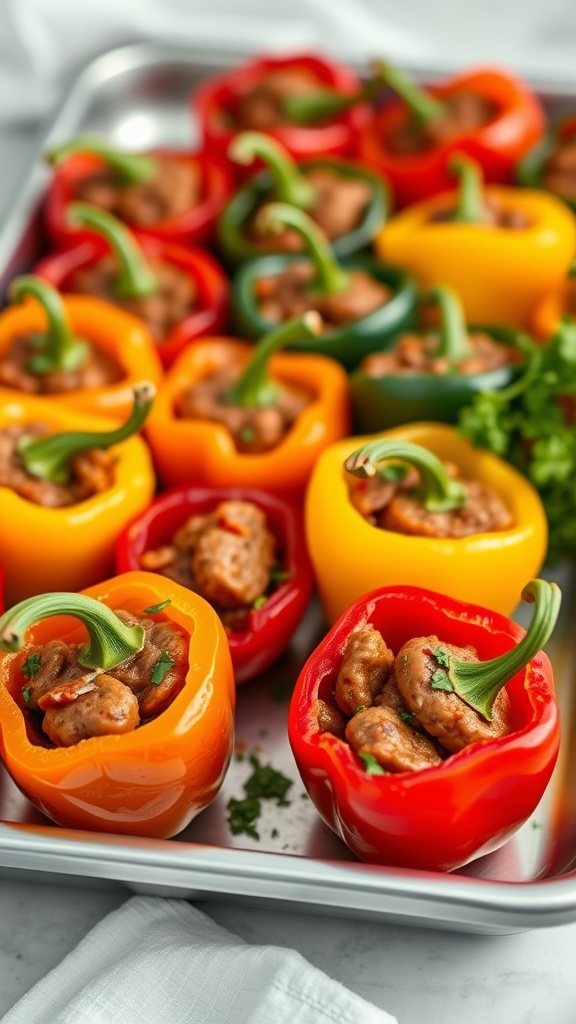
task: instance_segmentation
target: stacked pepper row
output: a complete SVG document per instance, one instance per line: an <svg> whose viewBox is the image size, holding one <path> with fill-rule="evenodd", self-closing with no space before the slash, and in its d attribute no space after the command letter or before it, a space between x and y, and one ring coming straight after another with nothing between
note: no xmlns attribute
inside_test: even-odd
<svg viewBox="0 0 576 1024"><path fill-rule="evenodd" d="M281 655L307 607L315 578L330 631L295 685L288 732L299 767L318 811L360 857L371 861L451 869L505 841L534 808L550 777L558 747L558 719L549 664L541 651L558 615L558 594L538 580L525 591L537 608L527 637L508 620L525 584L538 573L546 553L546 517L536 490L513 466L471 447L451 426L477 395L518 393L535 376L541 351L528 329L546 342L557 326L576 243L576 225L568 204L570 128L544 145L545 112L526 85L493 69L466 75L427 93L382 62L362 84L350 70L312 56L254 61L202 86L192 99L202 138L201 153L121 154L91 137L64 143L49 155L56 169L45 203L48 234L59 247L10 288L11 307L0 318L0 484L8 530L0 539L9 610L1 620L0 703L1 752L8 769L30 800L63 825L159 836L175 834L216 795L232 752L233 684L250 680ZM390 774L365 741L353 746L354 719L383 707L385 690L374 688L361 707L334 704L350 640L369 624L397 655L396 680L401 687L404 645L421 633L451 649L429 686L488 724L503 686L512 704L506 730L451 748L432 730L432 760L422 772L403 767ZM232 604L230 580L258 561L260 591ZM491 527L471 506L478 490L505 510ZM401 713L425 731L423 712L402 689ZM402 500L412 516L392 527L392 506ZM87 734L75 711L86 706L97 725ZM377 488L353 482L352 474L377 477ZM483 661L466 670L471 643ZM379 438L348 436L353 423ZM231 327L251 344L218 333ZM123 689L110 715L109 695ZM553 344L568 345L561 326ZM400 99L377 104L392 89ZM63 614L81 621L72 631Z"/></svg>

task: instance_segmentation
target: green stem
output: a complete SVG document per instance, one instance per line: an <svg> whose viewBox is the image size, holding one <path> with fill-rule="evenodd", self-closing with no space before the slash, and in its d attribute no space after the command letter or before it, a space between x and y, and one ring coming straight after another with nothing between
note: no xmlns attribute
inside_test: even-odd
<svg viewBox="0 0 576 1024"><path fill-rule="evenodd" d="M115 257L118 267L114 288L117 298L138 298L155 293L159 288L158 282L133 235L127 227L111 214L92 205L81 203L71 203L67 209L67 218L71 225L88 227L107 242Z"/></svg>
<svg viewBox="0 0 576 1024"><path fill-rule="evenodd" d="M52 372L69 372L77 370L84 365L90 354L90 347L84 340L74 337L60 293L47 282L34 275L21 275L11 282L8 292L10 302L14 303L21 302L27 295L32 295L43 307L47 322L47 327L44 333L39 336L38 352L28 362L27 369L34 374L44 374Z"/></svg>
<svg viewBox="0 0 576 1024"><path fill-rule="evenodd" d="M421 481L418 492L427 511L435 513L449 511L463 507L467 501L467 490L463 483L450 477L440 459L427 449L419 445L408 442L388 440L378 440L364 445L351 454L345 461L345 469L353 475L362 478L375 476L378 471L378 463L382 461L399 460L415 467L420 473Z"/></svg>
<svg viewBox="0 0 576 1024"><path fill-rule="evenodd" d="M151 408L155 392L154 386L147 382L133 388L134 402L132 410L126 422L113 430L101 432L82 432L78 431L55 434L39 440L35 440L25 436L21 438L17 445L17 450L26 470L29 475L58 484L67 484L71 477L71 460L81 452L94 449L106 449L121 442L139 431Z"/></svg>
<svg viewBox="0 0 576 1024"><path fill-rule="evenodd" d="M310 217L301 210L286 204L273 204L263 206L256 217L256 228L263 233L279 233L287 227L292 228L302 237L315 272L314 277L307 289L307 294L312 297L334 294L346 291L350 284L350 279L340 266L326 237Z"/></svg>
<svg viewBox="0 0 576 1024"><path fill-rule="evenodd" d="M145 632L142 626L127 626L105 603L81 594L57 592L29 598L15 605L0 618L0 651L19 651L23 648L25 631L40 620L57 615L69 615L81 620L88 632L89 642L82 648L78 660L83 667L109 671L143 649Z"/></svg>
<svg viewBox="0 0 576 1024"><path fill-rule="evenodd" d="M417 85L411 78L398 68L392 65L377 61L377 70L381 84L385 84L399 96L415 118L424 123L428 123L442 118L447 113L445 104Z"/></svg>
<svg viewBox="0 0 576 1024"><path fill-rule="evenodd" d="M375 61L373 73L360 89L353 93L347 94L342 94L330 89L323 89L308 94L292 95L284 98L282 105L285 114L292 122L306 126L315 124L321 121L328 121L338 117L355 106L364 103L371 102L381 91L384 85L388 84L383 74L385 66Z"/></svg>
<svg viewBox="0 0 576 1024"><path fill-rule="evenodd" d="M452 222L482 224L486 222L486 213L483 192L483 181L481 168L476 162L465 156L459 155L453 157L449 162L449 168L459 180L457 204L452 214Z"/></svg>
<svg viewBox="0 0 576 1024"><path fill-rule="evenodd" d="M47 155L48 162L57 166L69 157L79 153L93 155L101 158L111 168L119 182L124 185L142 184L149 181L157 174L158 162L153 157L123 153L108 146L104 141L94 137L80 136L53 148Z"/></svg>
<svg viewBox="0 0 576 1024"><path fill-rule="evenodd" d="M440 315L439 344L435 354L455 362L466 359L471 353L463 306L456 292L447 286L435 286L429 292L425 299L435 302L438 307Z"/></svg>
<svg viewBox="0 0 576 1024"><path fill-rule="evenodd" d="M256 347L255 352L237 383L222 396L227 404L246 407L263 407L277 404L279 397L279 388L273 383L268 374L268 363L272 354L291 341L319 335L322 327L321 316L315 311L309 311L301 316L287 321L273 331L263 337Z"/></svg>
<svg viewBox="0 0 576 1024"><path fill-rule="evenodd" d="M316 194L315 190L300 171L296 162L280 143L271 137L259 132L244 132L234 138L228 149L228 155L231 160L242 165L249 165L257 158L264 162L273 182L273 195L275 200L306 210L313 204Z"/></svg>
<svg viewBox="0 0 576 1024"><path fill-rule="evenodd" d="M492 721L492 708L497 695L505 684L528 664L547 642L556 624L561 604L561 592L556 584L537 579L529 582L522 592L522 600L528 603L535 603L534 614L530 625L523 639L511 650L497 658L482 662L466 662L451 658L448 673L449 679L459 697L488 721Z"/></svg>

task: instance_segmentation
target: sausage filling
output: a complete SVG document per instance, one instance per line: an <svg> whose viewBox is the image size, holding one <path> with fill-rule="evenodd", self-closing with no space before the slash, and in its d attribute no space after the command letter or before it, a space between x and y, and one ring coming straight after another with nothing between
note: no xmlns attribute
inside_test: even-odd
<svg viewBox="0 0 576 1024"><path fill-rule="evenodd" d="M294 66L271 69L254 84L237 94L226 113L227 117L233 119L234 129L245 130L267 131L291 123L283 108L284 100L291 96L329 91L319 78L306 68Z"/></svg>
<svg viewBox="0 0 576 1024"><path fill-rule="evenodd" d="M455 368L459 374L476 374L485 373L521 361L522 357L518 350L509 345L499 343L485 333L475 333L468 335L468 342L472 351L466 358L456 361L437 355L439 341L438 334L430 333L425 335L407 334L399 337L390 351L375 353L366 357L360 365L361 370L369 376L375 378L400 374L421 374L442 375L452 372Z"/></svg>
<svg viewBox="0 0 576 1024"><path fill-rule="evenodd" d="M475 226L480 227L496 227L511 230L522 230L531 226L532 220L528 214L523 210L505 206L497 200L490 198L483 201L483 219ZM430 223L453 223L456 210L452 205L435 211L430 218Z"/></svg>
<svg viewBox="0 0 576 1024"><path fill-rule="evenodd" d="M556 148L546 161L542 178L542 184L547 188L572 201L576 200L576 134L573 134L559 140Z"/></svg>
<svg viewBox="0 0 576 1024"><path fill-rule="evenodd" d="M0 429L0 485L11 489L22 498L45 507L56 508L74 505L110 488L114 483L114 456L110 451L99 449L89 450L78 454L71 459L71 480L65 484L56 483L31 476L26 470L17 450L17 444L21 438L39 439L50 435L50 429L42 424L35 423L25 426L13 425Z"/></svg>
<svg viewBox="0 0 576 1024"><path fill-rule="evenodd" d="M157 171L152 179L141 184L120 185L112 169L105 169L82 179L77 186L76 195L77 199L97 206L137 228L151 227L167 219L183 215L197 205L202 197L202 178L199 166L191 162L167 158L155 157Z"/></svg>
<svg viewBox="0 0 576 1024"><path fill-rule="evenodd" d="M124 374L119 364L105 353L93 347L90 354L83 365L74 371L53 371L45 373L33 373L28 370L29 361L37 352L36 336L32 334L14 337L8 350L0 362L0 385L9 388L31 394L53 394L64 393L81 389L106 387L121 380Z"/></svg>
<svg viewBox="0 0 576 1024"><path fill-rule="evenodd" d="M465 89L441 99L446 109L444 116L425 122L408 117L395 126L389 141L389 147L393 153L404 156L420 153L450 141L458 136L467 134L482 128L497 116L498 112L497 106L479 94Z"/></svg>
<svg viewBox="0 0 576 1024"><path fill-rule="evenodd" d="M308 289L315 272L309 263L295 263L282 273L269 277L259 278L255 283L255 295L262 318L274 326L313 309L320 313L325 331L336 328L367 316L390 300L393 293L390 288L363 271L353 271L349 273L350 285L345 291L334 294L309 296Z"/></svg>
<svg viewBox="0 0 576 1024"><path fill-rule="evenodd" d="M22 665L22 699L34 724L42 714L41 729L54 746L67 747L94 736L127 733L160 714L184 687L188 665L186 636L178 627L166 621L156 621L118 609L116 613L127 625L142 625L145 631L145 641L142 650L109 672L87 669L78 662L83 645L54 640L41 647L27 649Z"/></svg>

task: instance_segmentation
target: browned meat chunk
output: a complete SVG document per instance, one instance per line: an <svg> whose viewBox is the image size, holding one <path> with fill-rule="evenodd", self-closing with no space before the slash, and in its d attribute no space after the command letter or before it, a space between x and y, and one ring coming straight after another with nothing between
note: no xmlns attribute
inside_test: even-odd
<svg viewBox="0 0 576 1024"><path fill-rule="evenodd" d="M512 516L500 497L490 488L476 481L467 481L466 486L468 494L467 504L461 508L446 512L431 513L426 510L417 496L411 493L397 492L380 517L379 524L382 528L401 533L420 536L461 538L479 533L507 530L512 524Z"/></svg>
<svg viewBox="0 0 576 1024"><path fill-rule="evenodd" d="M446 109L444 116L425 122L409 118L402 121L396 126L390 140L390 147L394 153L406 155L414 154L444 143L462 134L466 134L485 125L498 114L498 107L479 94L464 89L442 99Z"/></svg>
<svg viewBox="0 0 576 1024"><path fill-rule="evenodd" d="M497 343L488 334L474 333L469 335L469 341L472 351L465 359L455 362L436 355L439 339L435 333L423 335L403 335L398 338L390 351L374 353L366 357L361 364L361 369L369 376L377 378L390 375L423 373L437 375L445 374L455 367L462 374L476 374L488 372L513 363L518 363L522 357L518 350L508 345Z"/></svg>
<svg viewBox="0 0 576 1024"><path fill-rule="evenodd" d="M315 703L313 712L317 720L320 731L330 733L344 740L347 719L343 712L332 702L328 702L318 699Z"/></svg>
<svg viewBox="0 0 576 1024"><path fill-rule="evenodd" d="M368 519L373 525L377 525L377 518L375 514L386 507L399 490L405 491L413 489L419 483L419 473L412 467L407 467L405 473L400 473L396 479L387 479L378 473L373 477L364 480L355 478L351 484L350 499L352 504L364 518Z"/></svg>
<svg viewBox="0 0 576 1024"><path fill-rule="evenodd" d="M416 772L440 764L442 760L433 743L427 736L417 732L399 716L398 712L390 707L381 706L367 708L359 712L350 719L346 728L346 738L354 750L359 754L371 754L384 769L391 772Z"/></svg>
<svg viewBox="0 0 576 1024"><path fill-rule="evenodd" d="M164 220L182 215L199 203L202 195L202 182L200 167L193 163L168 158L155 157L158 171L151 180L140 184L119 185L113 171L105 169L81 180L78 186L76 198L100 207L132 225L141 228L151 227Z"/></svg>
<svg viewBox="0 0 576 1024"><path fill-rule="evenodd" d="M247 130L267 131L271 129L290 122L283 109L283 102L288 96L315 93L326 90L321 81L308 69L301 67L282 67L268 71L265 78L262 78L239 95L237 99L235 115L235 125L238 129Z"/></svg>
<svg viewBox="0 0 576 1024"><path fill-rule="evenodd" d="M188 667L188 644L186 636L169 622L163 621L155 621L146 617L142 618L122 610L117 610L116 615L129 625L142 625L145 630L145 641L143 649L113 670L114 676L132 690L138 701L141 718L149 718L158 714L166 708L183 688Z"/></svg>
<svg viewBox="0 0 576 1024"><path fill-rule="evenodd" d="M295 263L282 273L271 277L257 279L255 286L255 292L261 316L268 322L275 325L314 309L319 312L326 330L367 316L388 302L392 295L391 289L363 271L353 271L349 273L350 285L344 292L323 296L309 296L308 288L314 272L310 264Z"/></svg>
<svg viewBox="0 0 576 1024"><path fill-rule="evenodd" d="M36 648L31 652L26 652L26 658L22 661L25 666L31 653L37 662L35 672L27 678L25 689L25 702L27 707L32 710L38 711L40 707L39 702L44 694L58 686L73 682L86 671L79 663L78 659L80 650L80 645L69 645L59 640L54 640L47 643L41 648Z"/></svg>
<svg viewBox="0 0 576 1024"><path fill-rule="evenodd" d="M549 157L546 162L542 179L542 184L547 188L571 200L576 199L576 135L572 134L560 139L556 149Z"/></svg>
<svg viewBox="0 0 576 1024"><path fill-rule="evenodd" d="M122 379L123 371L117 362L97 349L93 349L83 366L73 371L56 371L39 374L30 372L28 366L31 358L37 351L34 335L14 337L10 348L0 362L0 386L10 388L32 394L50 394L63 393L80 389L105 387Z"/></svg>
<svg viewBox="0 0 576 1024"><path fill-rule="evenodd" d="M443 747L453 753L476 741L493 739L509 733L508 718L509 700L505 690L501 690L493 706L493 720L489 723L455 693L438 687L442 680L437 673L446 674L445 660L455 659L468 662L478 662L477 654L470 648L462 648L442 642L435 636L410 639L401 649L396 658L395 665L396 678L399 691L406 707L415 714L428 733L437 738ZM433 652L440 653L441 663Z"/></svg>
<svg viewBox="0 0 576 1024"><path fill-rule="evenodd" d="M87 677L81 677L74 682L62 684L45 693L40 702L40 708L45 712L42 724L43 731L56 746L67 747L94 736L127 733L136 728L140 721L137 699L130 689L111 675L90 673Z"/></svg>
<svg viewBox="0 0 576 1024"><path fill-rule="evenodd" d="M359 707L369 707L374 704L394 666L394 655L384 641L380 632L368 624L353 631L348 639L342 663L335 683L335 698L340 709L349 716L354 715Z"/></svg>
<svg viewBox="0 0 576 1024"><path fill-rule="evenodd" d="M482 220L482 226L488 226L499 227L511 230L522 230L528 228L532 223L532 218L523 210L507 206L502 203L491 198L485 198L483 203ZM439 209L436 209L430 218L431 222L452 222L455 212L455 207L451 205L443 206Z"/></svg>

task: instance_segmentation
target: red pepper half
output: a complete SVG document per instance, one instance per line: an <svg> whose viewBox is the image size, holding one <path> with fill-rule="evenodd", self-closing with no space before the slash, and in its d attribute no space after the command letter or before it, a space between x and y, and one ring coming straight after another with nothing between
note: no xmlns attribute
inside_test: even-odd
<svg viewBox="0 0 576 1024"><path fill-rule="evenodd" d="M501 846L534 811L548 783L558 753L559 726L550 661L542 651L508 681L506 688L510 700L512 732L500 738L472 743L434 768L398 774L369 774L349 743L319 729L315 701L330 698L351 631L368 623L378 629L395 655L410 638L436 635L440 641L462 647L471 644L483 662L513 649L526 633L518 625L498 613L419 588L397 586L376 590L356 600L335 624L304 666L293 693L288 722L289 738L301 776L320 815L359 858L369 862L432 870L451 870Z"/></svg>
<svg viewBox="0 0 576 1024"><path fill-rule="evenodd" d="M323 87L327 87L343 95L356 94L362 86L358 77L347 67L314 55L298 54L289 56L258 58L217 77L212 78L197 88L192 97L192 104L206 151L226 161L229 143L238 132L244 130L241 126L236 129L231 122L238 96L264 78L271 71L282 68L298 68L312 73ZM295 159L308 159L328 155L341 156L354 155L357 151L357 138L361 128L373 117L369 104L361 104L345 111L329 122L308 127L290 123L271 129L267 133L279 141ZM243 174L237 165L232 165L235 176ZM243 175L253 172L253 167L248 172L244 169Z"/></svg>
<svg viewBox="0 0 576 1024"><path fill-rule="evenodd" d="M227 632L236 683L243 683L262 672L273 663L288 645L307 608L313 588L313 573L306 547L300 510L286 500L277 498L258 490L231 488L190 488L166 492L156 499L147 510L121 533L116 550L116 564L118 573L141 569L140 558L145 551L158 548L168 543L175 532L193 515L204 515L212 511L222 501L250 501L263 510L270 530L276 539L282 573L276 589L260 604L249 612L247 629L241 632Z"/></svg>

